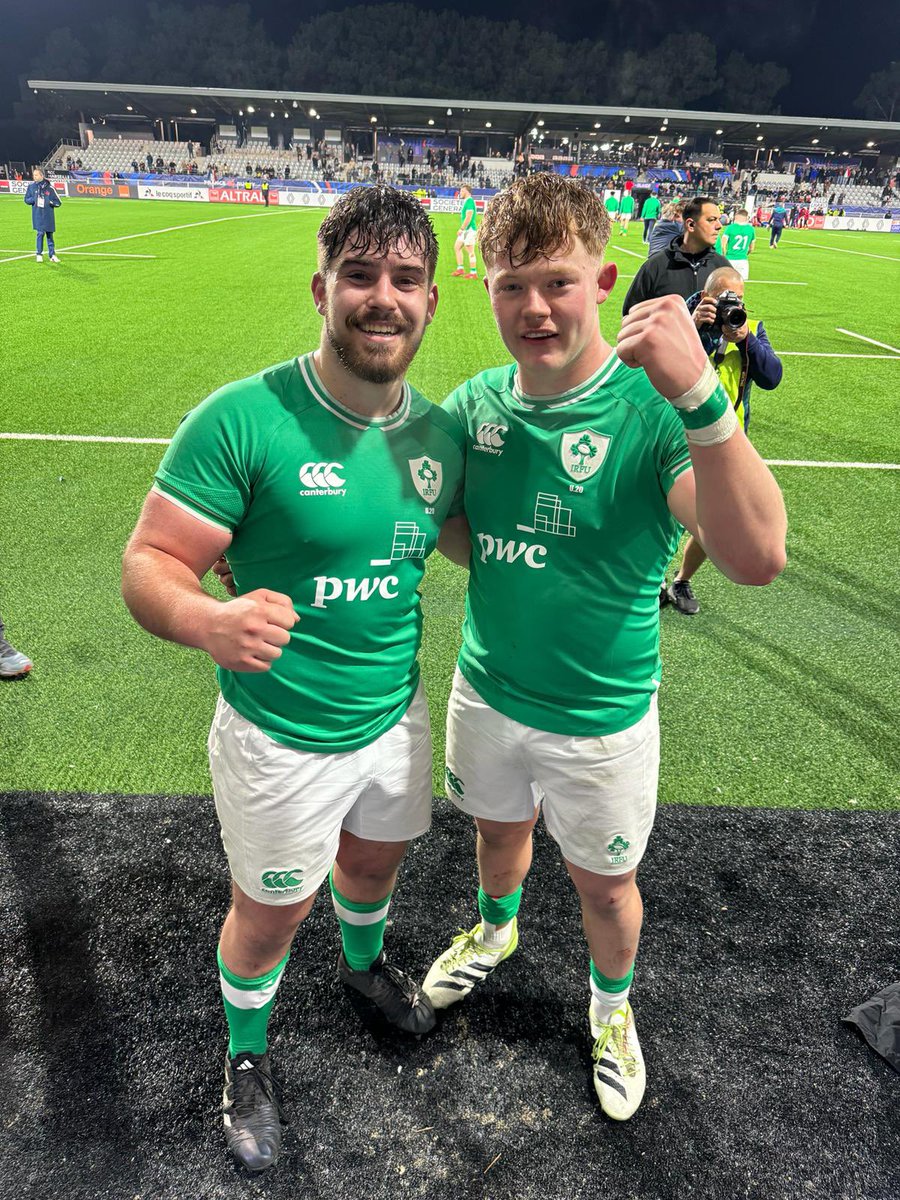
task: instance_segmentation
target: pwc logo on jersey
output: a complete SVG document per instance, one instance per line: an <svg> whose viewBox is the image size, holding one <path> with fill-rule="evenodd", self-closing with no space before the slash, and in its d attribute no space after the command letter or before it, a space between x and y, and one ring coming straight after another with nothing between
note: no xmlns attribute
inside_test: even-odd
<svg viewBox="0 0 900 1200"><path fill-rule="evenodd" d="M481 425L476 432L472 449L494 455L501 455L504 447L504 436L508 431L508 426L487 422Z"/></svg>
<svg viewBox="0 0 900 1200"><path fill-rule="evenodd" d="M338 473L343 470L343 465L338 462L307 462L301 467L299 473L300 482L305 486L298 494L305 496L316 495L346 495L345 479Z"/></svg>
<svg viewBox="0 0 900 1200"><path fill-rule="evenodd" d="M562 435L560 447L561 461L568 474L574 479L580 482L592 477L599 469L605 459L610 440L608 436L599 434L591 429L575 433L566 433Z"/></svg>

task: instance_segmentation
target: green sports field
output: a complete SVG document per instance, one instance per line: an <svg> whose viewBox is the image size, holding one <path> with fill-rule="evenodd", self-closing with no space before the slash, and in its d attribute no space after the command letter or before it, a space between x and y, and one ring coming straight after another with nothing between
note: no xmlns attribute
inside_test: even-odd
<svg viewBox="0 0 900 1200"><path fill-rule="evenodd" d="M164 447L157 444L65 438L166 439L186 411L218 386L312 347L320 323L310 298L317 214L293 211L234 212L229 206L67 199L58 215L59 267L26 258L33 245L28 211L18 197L0 199L0 283L3 299L0 434L40 434L42 439L0 438L0 607L11 639L36 662L28 680L0 688L0 790L186 794L208 791L204 741L216 690L211 664L201 654L158 642L133 624L118 595L119 558ZM789 564L782 578L766 589L738 588L706 566L694 581L703 609L694 620L663 610L662 802L820 808L900 808L900 746L895 701L900 654L900 470L900 236L787 230L777 252L758 240L747 302L785 358L785 381L775 393L754 392L752 436L764 457L790 463L774 467L789 509ZM435 221L442 243L439 312L410 375L413 383L436 401L470 374L506 359L481 285L450 277L456 219L442 214ZM442 773L443 710L457 648L466 576L436 555L430 560L424 593L426 627L422 659L436 737L435 781ZM625 239L614 233L610 255L624 278L600 316L607 338L614 339L623 294L644 255L636 222Z"/></svg>

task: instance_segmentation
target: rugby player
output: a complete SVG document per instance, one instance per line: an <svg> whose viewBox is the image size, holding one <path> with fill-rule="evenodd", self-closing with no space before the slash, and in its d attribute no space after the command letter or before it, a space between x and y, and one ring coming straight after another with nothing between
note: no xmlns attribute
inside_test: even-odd
<svg viewBox="0 0 900 1200"><path fill-rule="evenodd" d="M318 349L216 391L184 419L163 459L124 557L123 595L136 620L155 635L205 651L216 662L221 693L209 738L210 771L234 895L217 948L221 990L229 1032L223 1112L227 1144L237 1161L254 1172L275 1163L281 1142L281 1111L267 1048L267 1025L294 936L327 876L341 931L340 979L372 1001L392 1024L415 1035L428 1031L436 1019L431 1005L415 981L384 960L383 936L397 871L408 841L430 827L432 757L428 713L416 659L421 627L418 587L444 518L459 507L463 438L456 419L409 388L404 375L435 312L437 245L430 222L416 199L381 185L353 190L337 203L320 226L312 296L323 323ZM206 593L199 581L227 549L237 596L222 603Z"/></svg>
<svg viewBox="0 0 900 1200"><path fill-rule="evenodd" d="M469 262L468 278L477 279L476 245L478 220L476 203L470 190L465 184L459 188L459 195L462 202L460 214L461 223L454 246L457 266L453 276L465 276L466 272L463 263L463 255L464 247L468 254Z"/></svg>
<svg viewBox="0 0 900 1200"><path fill-rule="evenodd" d="M602 1110L622 1121L635 1113L645 1091L645 1071L629 997L643 914L635 876L654 822L659 759L656 695L660 680L658 590L683 525L699 538L717 567L739 584L767 584L784 566L785 513L776 482L740 428L680 295L637 303L623 321L615 349L602 338L597 312L616 282L616 266L603 260L612 224L601 200L575 182L551 173L519 179L490 203L478 236L494 318L514 363L484 372L455 390L444 404L466 429L465 516L449 520L441 534L441 550L470 569L463 642L448 708L446 794L477 826L479 921L435 960L423 985L436 1009L461 1001L517 948L517 915L532 856L532 830L541 809L579 896L590 957L590 1035L593 1042L593 1080Z"/></svg>

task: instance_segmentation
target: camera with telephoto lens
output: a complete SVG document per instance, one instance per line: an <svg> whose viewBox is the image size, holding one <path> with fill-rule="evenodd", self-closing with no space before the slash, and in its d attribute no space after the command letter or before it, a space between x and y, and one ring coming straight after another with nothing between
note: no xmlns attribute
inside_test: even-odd
<svg viewBox="0 0 900 1200"><path fill-rule="evenodd" d="M717 337L721 336L724 330L735 332L743 326L747 319L747 314L742 298L732 291L724 291L718 297L716 303L716 317L713 324L702 327L701 332L710 332Z"/></svg>

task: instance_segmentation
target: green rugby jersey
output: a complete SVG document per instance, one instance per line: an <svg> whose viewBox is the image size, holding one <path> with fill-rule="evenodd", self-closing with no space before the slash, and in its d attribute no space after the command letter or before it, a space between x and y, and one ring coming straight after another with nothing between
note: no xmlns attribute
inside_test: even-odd
<svg viewBox="0 0 900 1200"><path fill-rule="evenodd" d="M646 197L643 203L641 213L641 218L646 220L658 218L660 211L660 201L657 195L651 195Z"/></svg>
<svg viewBox="0 0 900 1200"><path fill-rule="evenodd" d="M454 418L405 385L400 409L386 418L368 419L341 405L326 391L309 354L215 391L183 420L155 475L156 489L197 517L233 533L228 553L239 595L263 587L289 595L300 618L283 653L264 674L217 670L221 692L234 708L280 743L315 752L347 752L372 742L403 716L417 687L421 615L417 588L445 517L460 511L465 438Z"/></svg>
<svg viewBox="0 0 900 1200"><path fill-rule="evenodd" d="M461 208L460 215L461 225L465 222L467 214L471 214L471 220L466 228L476 230L478 222L477 206L473 197L469 196L463 202Z"/></svg>
<svg viewBox="0 0 900 1200"><path fill-rule="evenodd" d="M613 352L590 380L557 397L531 398L520 392L515 365L485 371L453 392L443 406L459 417L467 433L465 508L471 530L472 556L459 666L464 676L493 708L531 727L572 736L600 736L625 729L645 715L660 679L658 593L667 565L677 545L680 527L668 509L666 496L675 479L691 465L683 426L673 407L653 389L643 371L628 369Z"/></svg>
<svg viewBox="0 0 900 1200"><path fill-rule="evenodd" d="M609 194L604 201L604 205L608 213L614 215L618 212L619 202L617 198L614 194Z"/></svg>
<svg viewBox="0 0 900 1200"><path fill-rule="evenodd" d="M733 223L726 227L721 234L724 256L733 261L748 260L751 246L755 240L755 229L749 224Z"/></svg>
<svg viewBox="0 0 900 1200"><path fill-rule="evenodd" d="M630 192L625 192L622 197L619 209L619 215L632 215L634 210L634 198Z"/></svg>

